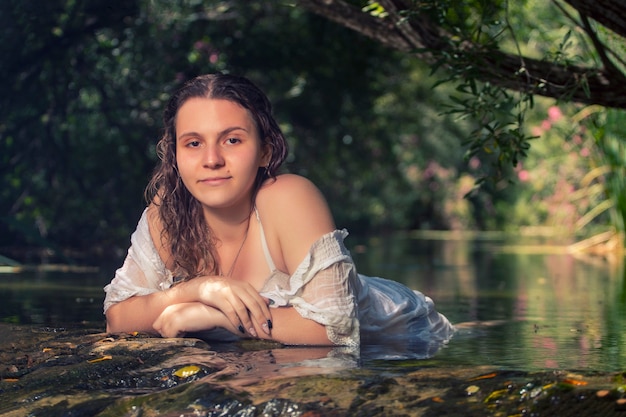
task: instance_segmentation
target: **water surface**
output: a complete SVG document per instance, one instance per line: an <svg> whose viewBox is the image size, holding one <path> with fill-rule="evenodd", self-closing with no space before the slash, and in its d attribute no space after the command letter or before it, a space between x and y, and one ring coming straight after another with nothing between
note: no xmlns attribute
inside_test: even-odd
<svg viewBox="0 0 626 417"><path fill-rule="evenodd" d="M624 273L621 263L599 258L574 256L558 249L512 245L504 239L425 239L406 235L383 238L361 239L349 236L347 243L361 273L394 279L423 292L435 300L438 309L460 328L458 334L432 358L428 360L428 366L478 366L487 365L524 371L559 369L563 370L618 371L626 368L626 297ZM103 288L114 273L114 268L108 271L82 273L53 271L47 272L0 273L0 322L58 328L79 325L104 331L104 319L102 313ZM359 362L365 367L394 366L398 365L375 360L384 348L384 335L380 335L383 347L364 348Z"/></svg>

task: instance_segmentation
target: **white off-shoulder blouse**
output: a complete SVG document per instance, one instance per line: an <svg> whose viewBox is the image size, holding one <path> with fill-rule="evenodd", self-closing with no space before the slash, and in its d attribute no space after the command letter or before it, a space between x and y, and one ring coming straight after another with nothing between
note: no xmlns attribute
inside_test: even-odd
<svg viewBox="0 0 626 417"><path fill-rule="evenodd" d="M329 340L336 345L358 347L362 342L391 341L398 340L438 345L448 340L454 332L454 328L444 316L436 311L430 298L395 281L358 274L349 252L344 245L344 240L348 233L344 230L336 230L323 236L313 244L305 258L291 276L277 269L269 253L259 216L257 212L261 233L261 242L271 273L260 293L273 301L272 307L293 306L302 317L313 320L325 326ZM117 270L114 278L105 288L104 312L114 304L133 296L138 296L168 289L173 285L173 277L160 258L149 231L146 211L144 211L135 232L131 236L131 245L123 265Z"/></svg>

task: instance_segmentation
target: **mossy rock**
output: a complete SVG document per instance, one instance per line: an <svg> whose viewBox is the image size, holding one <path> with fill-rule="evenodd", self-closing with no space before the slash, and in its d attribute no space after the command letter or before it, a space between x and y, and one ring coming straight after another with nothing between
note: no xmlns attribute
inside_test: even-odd
<svg viewBox="0 0 626 417"><path fill-rule="evenodd" d="M243 341L219 348L197 338L164 339L141 334L108 335L96 329L55 329L0 325L0 415L8 417L21 416L143 416L217 415L310 417L317 416L500 416L523 415L546 416L562 415L591 416L623 416L626 411L625 388L626 378L623 373L596 373L574 374L563 372L529 373L483 367L443 367L431 361L415 361L378 363L372 368L360 367L357 361L343 363L341 354L332 357L330 348L288 348L275 343Z"/></svg>

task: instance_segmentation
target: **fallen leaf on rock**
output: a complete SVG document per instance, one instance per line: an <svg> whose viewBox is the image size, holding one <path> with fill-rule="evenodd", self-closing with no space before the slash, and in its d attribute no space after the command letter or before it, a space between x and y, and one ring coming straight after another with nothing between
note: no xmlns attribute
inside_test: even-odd
<svg viewBox="0 0 626 417"><path fill-rule="evenodd" d="M201 370L201 368L195 365L191 365L178 369L172 374L180 378L187 378L196 374Z"/></svg>
<svg viewBox="0 0 626 417"><path fill-rule="evenodd" d="M582 386L587 385L587 382L582 380L571 378L566 378L562 380L563 383L576 386Z"/></svg>
<svg viewBox="0 0 626 417"><path fill-rule="evenodd" d="M499 398L508 393L510 391L507 389L500 389L502 390L498 390L494 391L485 398L484 402L487 403L491 401Z"/></svg>
<svg viewBox="0 0 626 417"><path fill-rule="evenodd" d="M497 376L497 373L494 372L492 373L482 375L472 378L469 379L469 381L475 381L485 379L489 379L493 378Z"/></svg>
<svg viewBox="0 0 626 417"><path fill-rule="evenodd" d="M103 356L103 357L90 360L87 361L90 363L95 363L107 360L112 360L112 356L110 355L105 355L107 356Z"/></svg>
<svg viewBox="0 0 626 417"><path fill-rule="evenodd" d="M602 398L607 397L610 393L610 391L608 390L600 390L596 392L597 397Z"/></svg>

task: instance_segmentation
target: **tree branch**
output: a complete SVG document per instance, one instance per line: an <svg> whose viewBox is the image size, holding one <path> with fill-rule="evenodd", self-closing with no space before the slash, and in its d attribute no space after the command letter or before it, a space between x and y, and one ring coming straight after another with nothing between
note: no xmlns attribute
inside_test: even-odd
<svg viewBox="0 0 626 417"><path fill-rule="evenodd" d="M486 51L481 45L466 42L461 47L460 58L464 64L472 64L473 75L481 79L503 87L559 99L571 100L588 104L598 104L609 107L626 108L626 85L617 77L607 69L560 64L510 54L495 50ZM342 0L298 0L299 4L313 12L398 50L417 54L422 59L432 66L437 60L437 53L451 47L447 40L453 37L428 20L427 16L412 8L404 0L384 0L378 1L389 15L385 18L375 17ZM626 16L626 0L599 0L604 8L622 16ZM566 0L580 11L595 7L597 0ZM610 19L611 25L621 31L620 19ZM600 17L595 13L589 15L599 21ZM402 14L409 11L413 12L409 18ZM457 63L449 62L450 67Z"/></svg>
<svg viewBox="0 0 626 417"><path fill-rule="evenodd" d="M398 32L394 29L394 22L384 20L363 12L362 10L343 1L329 0L297 0L300 5L313 12L332 21L378 41L387 46L396 49L407 52L412 49L411 44Z"/></svg>
<svg viewBox="0 0 626 417"><path fill-rule="evenodd" d="M615 33L626 38L626 0L564 0L577 10L581 14L589 17L593 19Z"/></svg>

